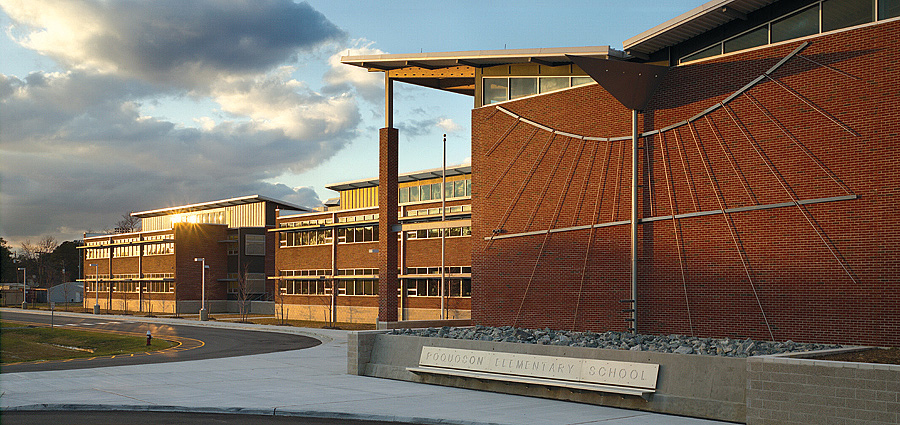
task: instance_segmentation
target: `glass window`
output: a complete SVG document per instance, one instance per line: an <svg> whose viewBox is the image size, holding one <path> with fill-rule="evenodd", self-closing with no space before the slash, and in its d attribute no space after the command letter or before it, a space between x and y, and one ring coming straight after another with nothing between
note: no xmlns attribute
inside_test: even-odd
<svg viewBox="0 0 900 425"><path fill-rule="evenodd" d="M786 17L772 23L771 28L771 42L775 43L818 33L819 27L819 18L818 7L811 7Z"/></svg>
<svg viewBox="0 0 900 425"><path fill-rule="evenodd" d="M574 87L575 86L583 85L588 84L593 82L593 79L590 77L572 77L571 85Z"/></svg>
<svg viewBox="0 0 900 425"><path fill-rule="evenodd" d="M511 77L509 80L509 87L510 99L514 99L526 96L537 94L537 85L538 79L535 77Z"/></svg>
<svg viewBox="0 0 900 425"><path fill-rule="evenodd" d="M767 26L762 26L762 27L755 29L731 39L724 42L724 53L728 53L764 45L768 43L768 30Z"/></svg>
<svg viewBox="0 0 900 425"><path fill-rule="evenodd" d="M710 47L682 58L680 62L686 62L705 58L721 54L721 47L720 43Z"/></svg>
<svg viewBox="0 0 900 425"><path fill-rule="evenodd" d="M454 227L449 229L449 236L452 237L457 236L461 236L461 228L457 227Z"/></svg>
<svg viewBox="0 0 900 425"><path fill-rule="evenodd" d="M438 279L428 279L428 296L439 296L440 294L440 280Z"/></svg>
<svg viewBox="0 0 900 425"><path fill-rule="evenodd" d="M355 237L354 235L355 242L364 242L365 240L365 232L364 228L360 227L354 229Z"/></svg>
<svg viewBox="0 0 900 425"><path fill-rule="evenodd" d="M466 179L465 182L465 195L467 196L471 196L471 179Z"/></svg>
<svg viewBox="0 0 900 425"><path fill-rule="evenodd" d="M428 237L431 238L439 238L440 236L440 229L428 229Z"/></svg>
<svg viewBox="0 0 900 425"><path fill-rule="evenodd" d="M539 80L539 92L544 93L552 91L559 90L569 87L569 77L540 77Z"/></svg>
<svg viewBox="0 0 900 425"><path fill-rule="evenodd" d="M452 182L446 182L445 191L445 198L449 198L453 197L454 189L454 183Z"/></svg>
<svg viewBox="0 0 900 425"><path fill-rule="evenodd" d="M462 197L466 196L465 180L459 180L455 182L454 183L454 196L457 197Z"/></svg>
<svg viewBox="0 0 900 425"><path fill-rule="evenodd" d="M428 295L427 288L427 280L425 279L416 279L415 281L416 287L416 291L418 296L426 296Z"/></svg>
<svg viewBox="0 0 900 425"><path fill-rule="evenodd" d="M401 203L405 203L409 201L409 189L406 187L399 189L399 202Z"/></svg>
<svg viewBox="0 0 900 425"><path fill-rule="evenodd" d="M827 0L822 2L822 31L828 31L852 26L874 21L874 3L870 0Z"/></svg>
<svg viewBox="0 0 900 425"><path fill-rule="evenodd" d="M425 201L433 199L432 196L432 190L431 185L424 185L420 187L420 200Z"/></svg>
<svg viewBox="0 0 900 425"><path fill-rule="evenodd" d="M440 199L441 197L440 188L441 184L439 183L435 183L431 185L431 187L433 199Z"/></svg>
<svg viewBox="0 0 900 425"><path fill-rule="evenodd" d="M887 19L900 16L900 0L879 0L878 19L880 20Z"/></svg>
<svg viewBox="0 0 900 425"><path fill-rule="evenodd" d="M487 105L508 100L508 80L505 78L483 78L483 103Z"/></svg>
<svg viewBox="0 0 900 425"><path fill-rule="evenodd" d="M426 230L417 230L417 239L427 238L428 236L428 231Z"/></svg>
<svg viewBox="0 0 900 425"><path fill-rule="evenodd" d="M420 200L419 193L419 187L417 186L412 186L410 187L409 188L409 201L412 202L416 202Z"/></svg>

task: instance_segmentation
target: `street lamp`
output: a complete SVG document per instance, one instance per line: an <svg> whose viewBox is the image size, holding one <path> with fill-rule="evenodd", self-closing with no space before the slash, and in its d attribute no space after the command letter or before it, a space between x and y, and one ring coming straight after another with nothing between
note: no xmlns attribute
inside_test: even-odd
<svg viewBox="0 0 900 425"><path fill-rule="evenodd" d="M27 274L26 269L25 267L21 267L17 269L19 270L17 271L23 271L23 297L22 308L23 310L27 308L27 300L26 302L27 294Z"/></svg>
<svg viewBox="0 0 900 425"><path fill-rule="evenodd" d="M95 304L93 308L93 313L96 315L100 313L99 298L99 281L98 264L89 264L89 267L95 267L95 284L94 288L95 296Z"/></svg>
<svg viewBox="0 0 900 425"><path fill-rule="evenodd" d="M199 312L200 316L200 321L204 321L208 320L208 312L206 308L205 295L205 281L206 269L209 267L205 265L205 257L198 257L193 259L196 262L202 262L202 277L201 308Z"/></svg>

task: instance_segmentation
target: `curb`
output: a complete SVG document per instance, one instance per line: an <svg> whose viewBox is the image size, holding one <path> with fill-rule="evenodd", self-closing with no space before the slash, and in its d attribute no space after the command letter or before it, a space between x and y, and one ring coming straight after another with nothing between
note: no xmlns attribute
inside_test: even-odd
<svg viewBox="0 0 900 425"><path fill-rule="evenodd" d="M155 405L151 406L143 405L105 405L83 404L35 404L31 405L4 408L3 411L8 412L67 411L114 411L118 412L201 413L290 417L351 420L393 422L423 425L502 425L497 423L489 422L457 421L444 419L347 413L341 412L281 409L277 407L269 409L232 407L196 407Z"/></svg>
<svg viewBox="0 0 900 425"><path fill-rule="evenodd" d="M242 323L192 320L167 318L104 314L96 315L88 313L64 312L54 311L55 316L60 316L84 318L103 318L114 320L148 323L160 323L172 325L203 327L211 327L225 329L251 330L256 331L290 334L306 336L318 339L324 344L330 343L336 339L346 339L347 333L352 331L334 330L325 331L320 329ZM20 313L50 315L51 311L41 310L25 310L10 308L0 308L0 312Z"/></svg>

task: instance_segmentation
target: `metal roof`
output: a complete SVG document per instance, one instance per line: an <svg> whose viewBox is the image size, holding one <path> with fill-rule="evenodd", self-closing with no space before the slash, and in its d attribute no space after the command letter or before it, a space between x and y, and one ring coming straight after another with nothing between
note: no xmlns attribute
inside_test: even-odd
<svg viewBox="0 0 900 425"><path fill-rule="evenodd" d="M711 30L735 19L746 19L746 15L778 0L713 0L628 39L623 42L623 46L626 52L635 52L645 54L649 54L684 41Z"/></svg>
<svg viewBox="0 0 900 425"><path fill-rule="evenodd" d="M442 177L442 168L431 169L407 173L398 175L398 182L401 183L424 180ZM376 187L379 185L379 179L363 179L333 184L325 187L337 191L341 191L359 188ZM459 165L447 168L446 173L447 177L469 174L471 174L471 165Z"/></svg>
<svg viewBox="0 0 900 425"><path fill-rule="evenodd" d="M161 209L151 210L131 213L131 216L142 218L167 215L179 213L199 211L226 207L259 202L270 202L275 204L276 208L308 212L313 210L308 208L291 204L286 202L259 195L251 195L246 196L187 205L170 207Z"/></svg>
<svg viewBox="0 0 900 425"><path fill-rule="evenodd" d="M491 50L416 53L410 54L392 54L349 56L343 56L340 61L345 64L357 66L373 70L390 70L408 67L418 67L428 69L436 69L463 66L468 66L479 68L501 65L532 63L551 66L571 64L573 62L565 55L576 55L603 58L612 57L625 57L622 52L612 49L608 46L590 46L587 47L549 48Z"/></svg>

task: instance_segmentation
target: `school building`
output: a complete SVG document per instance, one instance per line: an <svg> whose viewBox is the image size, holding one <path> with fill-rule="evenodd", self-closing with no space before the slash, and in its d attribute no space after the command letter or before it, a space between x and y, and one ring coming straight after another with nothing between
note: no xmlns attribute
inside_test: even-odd
<svg viewBox="0 0 900 425"><path fill-rule="evenodd" d="M362 323L375 323L378 316L379 300L389 297L395 298L398 318L406 320L470 319L472 285L471 274L471 173L469 165L405 173L398 176L397 208L393 213L397 223L391 244L397 256L399 286L386 291L381 288L378 258L380 241L379 179L368 179L339 183L327 187L339 193L339 200L330 202L320 211L277 217L277 228L268 230L279 239L275 256L276 276L270 277L279 287L275 302L276 315L289 319Z"/></svg>
<svg viewBox="0 0 900 425"><path fill-rule="evenodd" d="M471 316L476 324L602 331L631 329L646 333L900 346L900 222L895 216L900 187L900 45L900 0L722 0L709 2L624 41L622 50L600 47L344 56L341 62L385 74L385 127L380 130L378 209L367 210L374 240L356 252L379 277L377 311L381 323L402 320L402 300L393 295L408 272L397 263L402 246L401 181L397 177L398 130L393 126L393 85L397 81L472 96L471 233ZM340 270L323 252L321 269Z"/></svg>
<svg viewBox="0 0 900 425"><path fill-rule="evenodd" d="M205 295L208 312L239 312L239 302L245 304L255 301L272 301L273 285L267 286L267 277L275 275L275 259L276 237L267 230L274 228L279 211L311 211L307 208L257 195L131 213L142 221L139 232L108 234L85 234L83 249L84 291L84 307L99 305L100 310L116 310L166 314L198 314L204 294L203 266L207 266L205 278Z"/></svg>

